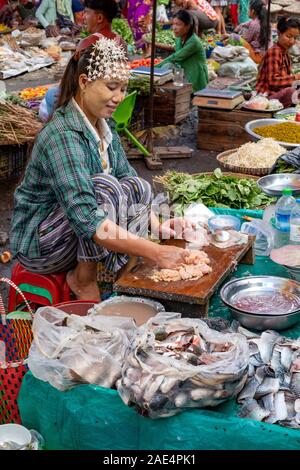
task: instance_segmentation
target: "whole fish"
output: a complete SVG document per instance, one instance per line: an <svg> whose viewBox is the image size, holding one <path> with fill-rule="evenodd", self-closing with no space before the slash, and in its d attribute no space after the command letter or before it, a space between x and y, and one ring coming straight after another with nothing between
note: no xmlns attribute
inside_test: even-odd
<svg viewBox="0 0 300 470"><path fill-rule="evenodd" d="M293 394L289 391L285 391L287 392L284 392L286 406L287 408L287 420L293 420L296 414L295 407L295 398Z"/></svg>
<svg viewBox="0 0 300 470"><path fill-rule="evenodd" d="M282 347L281 350L281 362L286 371L289 371L291 366L292 361L293 353L292 349L288 347Z"/></svg>
<svg viewBox="0 0 300 470"><path fill-rule="evenodd" d="M251 399L253 398L260 383L256 377L255 376L250 379L240 393L237 398L237 400L240 404L243 400L247 399Z"/></svg>
<svg viewBox="0 0 300 470"><path fill-rule="evenodd" d="M255 393L255 398L258 398L264 395L272 393L275 394L278 392L279 388L279 383L280 383L278 378L266 377L265 377L261 384L258 387Z"/></svg>
<svg viewBox="0 0 300 470"><path fill-rule="evenodd" d="M277 377L284 377L285 369L281 361L281 350L276 347L278 346L275 346L273 350L273 353L271 358L270 365L274 372L274 376Z"/></svg>
<svg viewBox="0 0 300 470"><path fill-rule="evenodd" d="M239 413L239 417L245 418L252 419L260 421L264 420L270 413L259 405L256 400L252 399L246 399L243 404Z"/></svg>
<svg viewBox="0 0 300 470"><path fill-rule="evenodd" d="M274 347L277 342L281 341L282 337L276 332L269 330L262 332L262 334L260 340L258 343L258 347L260 352L260 354L262 361L266 364L268 364L271 359Z"/></svg>
<svg viewBox="0 0 300 470"><path fill-rule="evenodd" d="M291 390L294 394L297 399L299 399L300 397L300 372L293 372L292 375L290 385Z"/></svg>
<svg viewBox="0 0 300 470"><path fill-rule="evenodd" d="M274 395L273 393L269 393L271 394L264 395L259 402L262 407L267 411L269 411L270 414L274 412Z"/></svg>
<svg viewBox="0 0 300 470"><path fill-rule="evenodd" d="M162 375L158 375L160 376L152 376L152 379L146 389L144 389L144 397L145 401L150 402L160 387L164 379L164 376Z"/></svg>
<svg viewBox="0 0 300 470"><path fill-rule="evenodd" d="M287 413L287 408L285 400L285 396L284 392L279 391L275 396L274 401L275 410L277 418L277 421L281 420L285 420L287 417L288 411Z"/></svg>

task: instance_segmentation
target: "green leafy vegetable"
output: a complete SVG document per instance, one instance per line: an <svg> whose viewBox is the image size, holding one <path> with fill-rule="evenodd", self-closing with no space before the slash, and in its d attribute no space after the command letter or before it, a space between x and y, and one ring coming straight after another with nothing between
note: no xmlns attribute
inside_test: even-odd
<svg viewBox="0 0 300 470"><path fill-rule="evenodd" d="M224 175L218 167L211 175L202 174L196 175L191 175L174 171L167 172L164 176L155 178L155 181L163 185L169 195L171 202L176 205L176 212L182 214L185 206L195 202L200 202L204 204L208 207L216 207L240 209L255 209L269 204L275 200L261 192L255 180L231 175Z"/></svg>
<svg viewBox="0 0 300 470"><path fill-rule="evenodd" d="M172 30L170 29L171 30L166 30L156 31L156 43L158 43L175 47L175 36ZM148 40L146 41L151 41L151 34L148 34L144 37Z"/></svg>
<svg viewBox="0 0 300 470"><path fill-rule="evenodd" d="M127 91L129 92L127 93L132 93L133 91L137 91L137 94L141 96L149 96L150 94L150 79L146 77L141 77L143 78L133 78L129 79Z"/></svg>
<svg viewBox="0 0 300 470"><path fill-rule="evenodd" d="M281 159L278 159L276 163L276 173L292 173L296 171L295 167Z"/></svg>
<svg viewBox="0 0 300 470"><path fill-rule="evenodd" d="M118 18L114 18L112 22L112 31L119 35L124 39L127 44L134 45L134 40L132 32L126 19Z"/></svg>

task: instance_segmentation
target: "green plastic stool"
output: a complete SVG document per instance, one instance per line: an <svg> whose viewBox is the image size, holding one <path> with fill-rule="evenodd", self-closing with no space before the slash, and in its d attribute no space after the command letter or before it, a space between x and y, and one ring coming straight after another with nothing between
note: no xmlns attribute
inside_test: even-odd
<svg viewBox="0 0 300 470"><path fill-rule="evenodd" d="M112 116L116 124L116 129L118 133L124 132L128 139L141 151L144 156L149 157L152 155L149 152L135 137L129 130L128 127L130 123L135 104L137 92L135 91L130 94L126 96L124 100L120 103L115 111Z"/></svg>

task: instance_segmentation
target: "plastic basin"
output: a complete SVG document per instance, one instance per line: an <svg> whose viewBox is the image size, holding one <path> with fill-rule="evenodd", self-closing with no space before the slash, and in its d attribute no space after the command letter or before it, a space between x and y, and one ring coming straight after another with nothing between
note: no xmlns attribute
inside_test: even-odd
<svg viewBox="0 0 300 470"><path fill-rule="evenodd" d="M53 306L63 311L68 314L73 314L81 316L86 316L89 309L93 307L95 304L95 302L82 300L83 301L77 300L73 301L63 302L55 305Z"/></svg>

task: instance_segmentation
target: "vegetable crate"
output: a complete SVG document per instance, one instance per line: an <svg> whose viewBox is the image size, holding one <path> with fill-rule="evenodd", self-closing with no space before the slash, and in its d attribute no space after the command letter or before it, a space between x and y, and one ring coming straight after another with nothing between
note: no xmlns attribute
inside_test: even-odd
<svg viewBox="0 0 300 470"><path fill-rule="evenodd" d="M189 115L191 104L192 84L187 83L180 87L175 86L172 81L163 85L157 85L155 88L155 92L153 98L153 119L156 124L169 125L173 125L178 123L185 119ZM145 116L149 115L148 103L147 102Z"/></svg>
<svg viewBox="0 0 300 470"><path fill-rule="evenodd" d="M19 177L22 173L25 168L29 151L29 145L27 143L19 145L0 145L0 181Z"/></svg>
<svg viewBox="0 0 300 470"><path fill-rule="evenodd" d="M197 140L198 148L202 150L209 150L221 152L239 147L239 146L249 142L250 138L244 127L247 122L257 119L268 118L272 118L275 113L267 112L262 112L246 111L241 109L225 110L211 109L198 106L198 125Z"/></svg>

